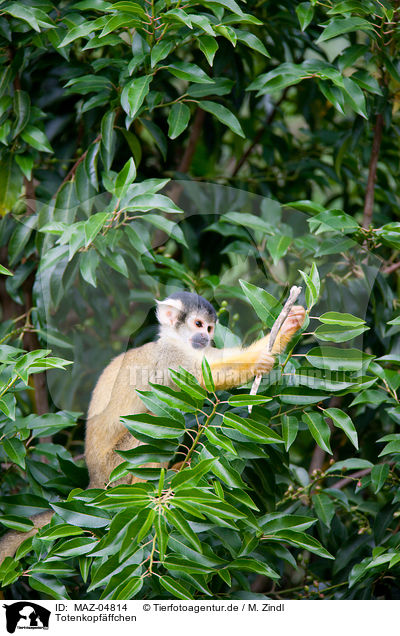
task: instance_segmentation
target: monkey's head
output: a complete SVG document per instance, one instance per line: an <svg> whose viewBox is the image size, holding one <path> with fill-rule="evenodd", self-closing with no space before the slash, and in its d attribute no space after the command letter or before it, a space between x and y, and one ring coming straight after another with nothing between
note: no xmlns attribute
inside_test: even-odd
<svg viewBox="0 0 400 636"><path fill-rule="evenodd" d="M160 337L174 338L178 337L180 342L187 342L193 349L204 349L210 346L213 337L215 325L217 317L214 309L210 303L202 297L194 293L186 292L175 292L163 301L157 301L157 317L160 324Z"/></svg>

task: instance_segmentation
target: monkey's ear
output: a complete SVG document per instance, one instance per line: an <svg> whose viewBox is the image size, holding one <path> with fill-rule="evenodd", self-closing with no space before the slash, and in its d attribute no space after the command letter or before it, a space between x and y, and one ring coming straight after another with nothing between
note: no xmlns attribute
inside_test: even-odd
<svg viewBox="0 0 400 636"><path fill-rule="evenodd" d="M164 326L173 327L175 326L177 319L183 308L181 300L168 298L163 301L156 300L157 304L157 308L156 312L157 318L160 324Z"/></svg>

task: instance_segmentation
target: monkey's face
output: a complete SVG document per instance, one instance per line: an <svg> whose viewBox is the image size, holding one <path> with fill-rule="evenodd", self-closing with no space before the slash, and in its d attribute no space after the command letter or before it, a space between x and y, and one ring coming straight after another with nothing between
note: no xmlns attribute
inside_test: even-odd
<svg viewBox="0 0 400 636"><path fill-rule="evenodd" d="M215 323L201 313L196 313L189 314L185 323L182 327L185 331L190 344L195 349L202 349L210 346L214 333Z"/></svg>
<svg viewBox="0 0 400 636"><path fill-rule="evenodd" d="M208 301L198 295L187 292L179 292L163 301L157 301L157 315L160 325L160 337L164 337L169 340L174 340L178 339L180 343L184 343L197 350L203 350L210 346L214 333L216 318L215 311Z"/></svg>

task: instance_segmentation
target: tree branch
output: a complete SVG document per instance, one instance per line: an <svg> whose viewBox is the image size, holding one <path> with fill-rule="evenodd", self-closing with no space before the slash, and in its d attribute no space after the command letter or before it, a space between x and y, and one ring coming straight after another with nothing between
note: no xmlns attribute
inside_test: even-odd
<svg viewBox="0 0 400 636"><path fill-rule="evenodd" d="M200 137L203 127L205 115L205 111L200 108L197 108L187 145L177 169L178 172L185 173L189 171L191 165L198 141ZM168 197L178 206L179 199L183 189L179 183L172 183L167 192Z"/></svg>
<svg viewBox="0 0 400 636"><path fill-rule="evenodd" d="M382 270L384 274L390 274L400 268L400 262L396 262L383 268L383 270Z"/></svg>
<svg viewBox="0 0 400 636"><path fill-rule="evenodd" d="M90 145L83 154L79 157L65 177L58 188L52 198L56 198L59 192L65 183L66 183L74 176L76 171L78 167L85 159L88 153L88 151L91 145L100 141L102 137L101 132L90 144Z"/></svg>
<svg viewBox="0 0 400 636"><path fill-rule="evenodd" d="M47 390L47 385L45 372L41 372L33 375L34 391L35 396L36 412L39 415L49 412L49 406ZM23 285L25 310L30 311L33 306L33 286L35 279L35 274L33 271L28 277ZM23 338L24 348L28 351L33 351L41 348L36 332L26 331Z"/></svg>
<svg viewBox="0 0 400 636"><path fill-rule="evenodd" d="M370 473L372 469L371 468L367 468L362 470L361 470L351 474L348 478L343 478L345 479L340 480L331 486L331 488L335 489L339 489L339 490L350 484L355 480L353 479L358 479Z"/></svg>
<svg viewBox="0 0 400 636"><path fill-rule="evenodd" d="M249 156L260 141L264 133L268 127L273 121L278 111L280 105L286 97L289 87L286 87L283 92L280 98L276 103L268 116L264 125L260 129L254 138L253 142L243 154L237 162L234 168L231 176L235 177L243 165L247 160Z"/></svg>
<svg viewBox="0 0 400 636"><path fill-rule="evenodd" d="M377 166L382 137L383 127L383 116L380 112L376 117L376 121L374 129L374 135L369 166L368 178L365 199L364 203L363 222L362 224L363 228L368 228L372 223L374 199L374 192L376 176Z"/></svg>
<svg viewBox="0 0 400 636"><path fill-rule="evenodd" d="M289 297L275 322L272 327L268 343L268 352L271 352L279 331L289 314L291 309L296 301L302 290L302 287L293 286L290 290ZM250 391L250 395L256 395L263 376L257 375L254 380ZM247 411L251 414L252 408L250 404Z"/></svg>

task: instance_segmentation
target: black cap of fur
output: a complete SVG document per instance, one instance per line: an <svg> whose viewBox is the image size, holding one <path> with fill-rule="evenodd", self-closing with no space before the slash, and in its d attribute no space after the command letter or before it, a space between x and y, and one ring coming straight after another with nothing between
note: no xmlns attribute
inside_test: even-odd
<svg viewBox="0 0 400 636"><path fill-rule="evenodd" d="M210 321L216 322L217 318L216 312L213 306L204 298L197 294L183 291L172 293L168 298L182 301L183 309L178 319L179 324L185 322L188 314L195 312L200 312Z"/></svg>

